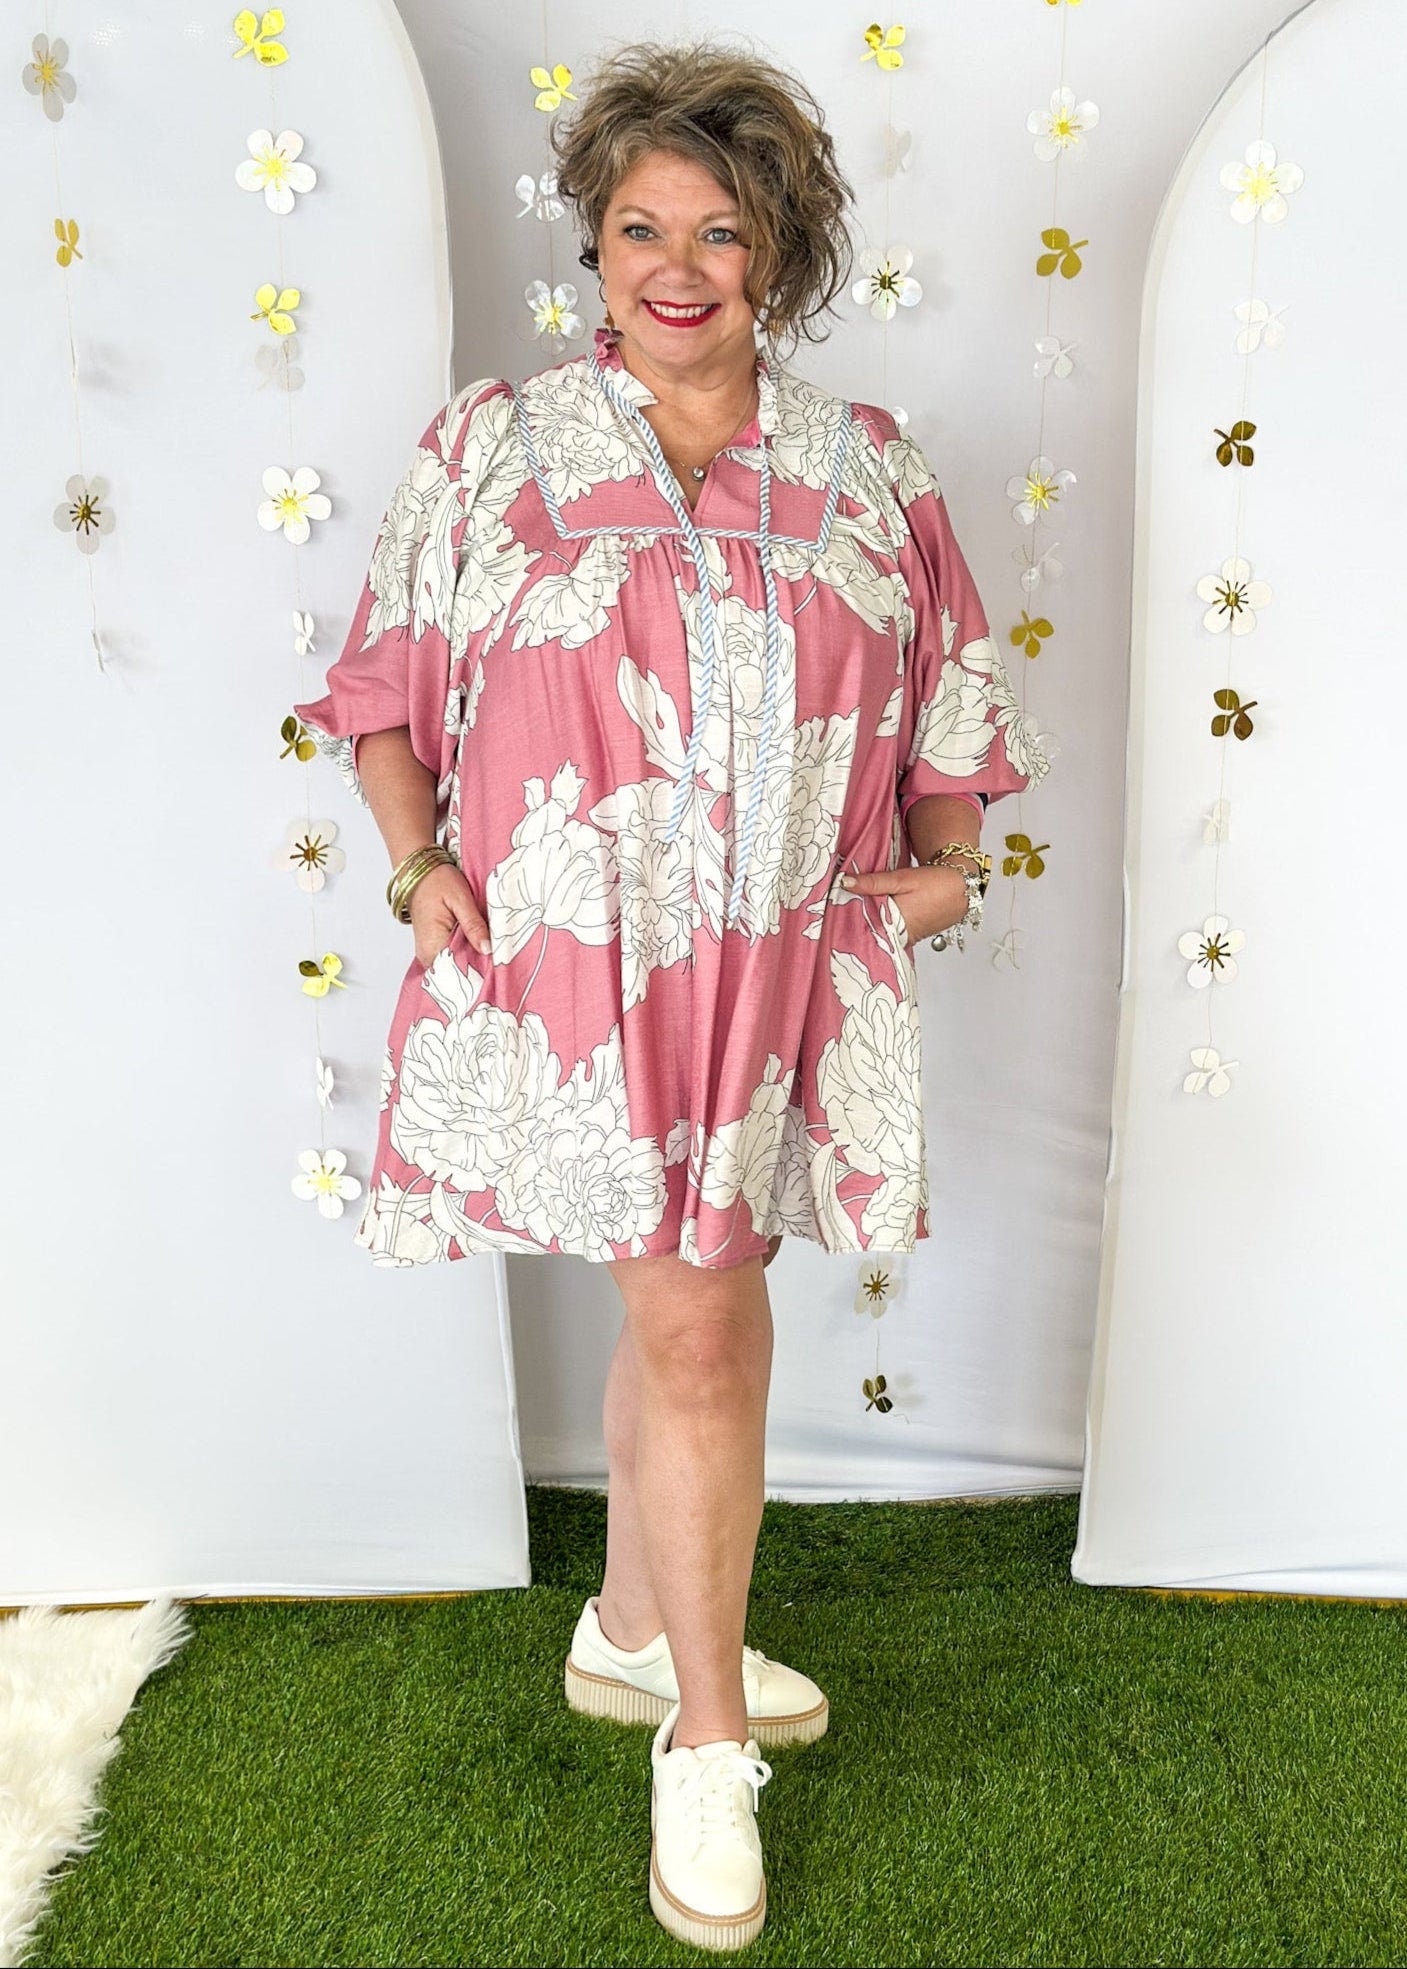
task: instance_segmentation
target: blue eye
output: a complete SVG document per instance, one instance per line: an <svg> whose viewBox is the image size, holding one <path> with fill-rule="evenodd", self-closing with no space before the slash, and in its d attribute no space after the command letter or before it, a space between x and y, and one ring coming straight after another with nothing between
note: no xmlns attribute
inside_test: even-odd
<svg viewBox="0 0 1407 1969"><path fill-rule="evenodd" d="M643 222L632 222L623 228L624 233L631 234L638 231L643 232L649 232L650 228ZM729 241L735 241L737 237L736 232L729 228L718 226L709 229L710 234L724 233Z"/></svg>

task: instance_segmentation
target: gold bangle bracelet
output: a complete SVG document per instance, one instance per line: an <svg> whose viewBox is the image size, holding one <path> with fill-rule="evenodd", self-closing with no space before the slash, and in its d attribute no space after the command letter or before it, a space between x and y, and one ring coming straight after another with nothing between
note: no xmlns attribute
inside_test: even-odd
<svg viewBox="0 0 1407 1969"><path fill-rule="evenodd" d="M407 924L410 920L408 905L411 894L421 879L435 867L445 865L455 865L453 856L437 842L415 849L397 865L387 885L387 902L397 920Z"/></svg>

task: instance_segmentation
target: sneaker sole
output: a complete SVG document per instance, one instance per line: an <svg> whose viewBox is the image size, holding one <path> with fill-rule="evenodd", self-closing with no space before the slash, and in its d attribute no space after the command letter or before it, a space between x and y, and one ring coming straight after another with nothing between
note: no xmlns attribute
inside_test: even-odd
<svg viewBox="0 0 1407 1969"><path fill-rule="evenodd" d="M626 1723L658 1726L673 1705L666 1699L638 1689L620 1679L604 1677L578 1668L568 1654L564 1674L566 1702L576 1712ZM812 1711L781 1717L747 1717L749 1734L760 1746L775 1747L814 1741L827 1732L829 1716L828 1701L824 1700Z"/></svg>
<svg viewBox="0 0 1407 1969"><path fill-rule="evenodd" d="M736 1917L709 1916L689 1908L671 1894L659 1875L655 1847L652 1840L649 1889L651 1909L659 1923L678 1940L710 1950L729 1950L741 1948L754 1940L764 1926L766 1909L766 1884L764 1880L758 1900L752 1909Z"/></svg>

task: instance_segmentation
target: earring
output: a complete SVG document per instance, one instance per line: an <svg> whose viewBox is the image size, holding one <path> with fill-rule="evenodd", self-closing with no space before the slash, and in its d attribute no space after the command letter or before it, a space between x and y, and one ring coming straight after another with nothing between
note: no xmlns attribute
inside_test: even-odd
<svg viewBox="0 0 1407 1969"><path fill-rule="evenodd" d="M605 312L605 327L609 330L614 330L615 324L608 305ZM602 280L598 277L598 294L603 303L605 302L604 289Z"/></svg>

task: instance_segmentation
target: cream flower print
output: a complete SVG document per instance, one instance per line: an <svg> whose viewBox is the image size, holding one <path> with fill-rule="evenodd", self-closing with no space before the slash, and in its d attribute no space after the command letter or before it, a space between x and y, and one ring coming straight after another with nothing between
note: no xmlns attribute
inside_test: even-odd
<svg viewBox="0 0 1407 1969"><path fill-rule="evenodd" d="M1241 325L1235 340L1236 353L1244 355L1253 352L1262 345L1267 348L1278 348L1285 340L1285 329L1279 318L1288 305L1272 310L1266 302L1256 297L1235 305L1234 314Z"/></svg>
<svg viewBox="0 0 1407 1969"><path fill-rule="evenodd" d="M74 101L76 94L76 82L65 70L69 52L65 41L57 38L51 43L46 35L40 33L31 41L33 59L22 71L23 85L29 93L41 96L44 113L50 121L62 120L65 104Z"/></svg>
<svg viewBox="0 0 1407 1969"><path fill-rule="evenodd" d="M1223 166L1220 175L1221 186L1237 194L1230 207L1230 216L1239 223L1250 223L1259 217L1269 224L1281 222L1288 214L1286 196L1302 186L1304 174L1298 164L1277 163L1275 147L1260 140L1247 145L1243 162L1232 161Z"/></svg>
<svg viewBox="0 0 1407 1969"><path fill-rule="evenodd" d="M302 656L313 654L315 650L314 636L315 632L314 618L311 613L295 610L292 614L295 654Z"/></svg>
<svg viewBox="0 0 1407 1969"><path fill-rule="evenodd" d="M1222 1096L1231 1086L1230 1072L1240 1064L1236 1061L1222 1061L1218 1051L1212 1047L1191 1049L1192 1070L1184 1078L1183 1091L1189 1095L1204 1091L1214 1098Z"/></svg>
<svg viewBox="0 0 1407 1969"><path fill-rule="evenodd" d="M338 831L336 823L329 820L310 820L289 822L283 844L274 850L270 861L275 868L293 872L298 887L309 894L323 889L327 875L340 872L345 867L345 852L334 845Z"/></svg>
<svg viewBox="0 0 1407 1969"><path fill-rule="evenodd" d="M1272 588L1263 581L1251 579L1251 564L1240 556L1230 556L1223 562L1219 574L1210 574L1198 580L1196 592L1200 600L1211 604L1202 618L1204 627L1215 634L1229 628L1234 636L1252 633L1257 624L1256 610L1267 606L1272 598Z"/></svg>
<svg viewBox="0 0 1407 1969"><path fill-rule="evenodd" d="M80 552L91 555L97 551L101 536L112 531L115 524L114 512L106 505L107 481L100 477L87 478L75 474L66 481L66 497L53 509L53 523L62 530L73 530Z"/></svg>
<svg viewBox="0 0 1407 1969"><path fill-rule="evenodd" d="M353 1200L361 1194L361 1182L345 1174L347 1158L341 1151L308 1149L299 1155L300 1174L291 1179L291 1187L296 1198L317 1201L319 1211L324 1217L335 1219L343 1216L344 1200Z"/></svg>
<svg viewBox="0 0 1407 1969"><path fill-rule="evenodd" d="M893 1301L899 1289L900 1278L892 1259L883 1257L876 1259L868 1259L861 1265L853 1309L859 1315L867 1314L876 1320L882 1317Z"/></svg>
<svg viewBox="0 0 1407 1969"><path fill-rule="evenodd" d="M1012 509L1013 517L1024 525L1031 525L1039 515L1044 516L1054 508L1065 488L1076 483L1076 475L1067 469L1057 472L1050 458L1040 455L1033 459L1026 475L1013 475L1006 483L1006 497L1015 501Z"/></svg>
<svg viewBox="0 0 1407 1969"><path fill-rule="evenodd" d="M522 203L518 217L526 216L532 210L540 221L550 222L561 216L565 209L564 203L557 195L558 174L554 169L543 173L536 181L530 172L520 175L515 184L515 194Z"/></svg>
<svg viewBox="0 0 1407 1969"><path fill-rule="evenodd" d="M267 129L257 129L246 139L250 157L239 164L235 173L236 181L243 189L263 192L268 209L279 215L286 215L294 209L295 194L310 192L316 183L316 175L311 166L298 161L304 141L300 134L291 130L282 131L276 139Z"/></svg>
<svg viewBox="0 0 1407 1969"><path fill-rule="evenodd" d="M320 482L320 475L310 467L299 467L290 475L283 467L275 465L265 469L261 482L267 497L257 508L258 524L267 531L282 529L285 537L293 545L304 545L310 537L310 521L326 519L331 514L331 503L326 495L316 490Z"/></svg>
<svg viewBox="0 0 1407 1969"><path fill-rule="evenodd" d="M539 279L532 282L525 291L525 299L533 315L534 336L572 340L581 336L585 326L584 318L574 311L579 292L572 283L561 283L549 289L545 282Z"/></svg>
<svg viewBox="0 0 1407 1969"><path fill-rule="evenodd" d="M1244 948L1245 932L1229 927L1229 920L1223 915L1211 915L1206 918L1200 931L1190 930L1179 937L1178 950L1182 956L1191 960L1187 974L1189 984L1195 988L1205 988L1213 982L1229 982L1235 979L1238 970L1234 954Z"/></svg>
<svg viewBox="0 0 1407 1969"><path fill-rule="evenodd" d="M1084 134L1098 123L1099 109L1091 100L1076 104L1075 92L1068 87L1058 87L1051 95L1049 108L1032 110L1027 121L1027 131L1036 137L1035 154L1042 161L1050 161L1063 155L1079 158L1085 154Z"/></svg>
<svg viewBox="0 0 1407 1969"><path fill-rule="evenodd" d="M867 247L858 255L863 274L852 286L852 299L861 306L868 305L873 318L890 320L899 306L910 307L922 299L922 287L908 274L913 262L913 254L908 248L896 247L887 251Z"/></svg>

